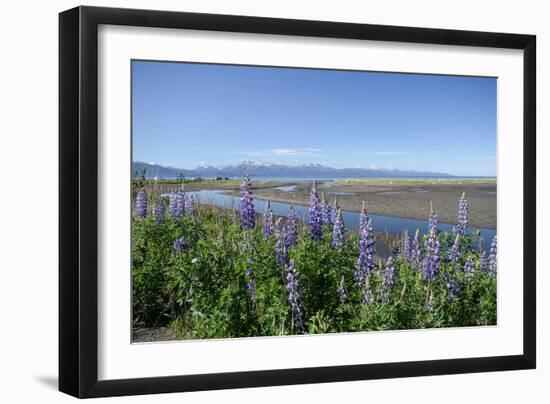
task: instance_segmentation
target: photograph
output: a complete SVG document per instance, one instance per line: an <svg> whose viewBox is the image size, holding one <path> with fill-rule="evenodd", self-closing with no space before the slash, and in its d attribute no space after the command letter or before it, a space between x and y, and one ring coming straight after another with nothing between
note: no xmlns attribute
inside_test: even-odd
<svg viewBox="0 0 550 404"><path fill-rule="evenodd" d="M131 342L136 343L237 338L286 337L302 338L316 334L398 332L410 330L497 326L497 77L207 63L132 59L131 64L131 168L129 209L131 213Z"/></svg>

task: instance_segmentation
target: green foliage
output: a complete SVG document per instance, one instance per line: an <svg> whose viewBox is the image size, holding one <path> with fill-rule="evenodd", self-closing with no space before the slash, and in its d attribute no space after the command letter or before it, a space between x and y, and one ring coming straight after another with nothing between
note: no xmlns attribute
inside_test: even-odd
<svg viewBox="0 0 550 404"><path fill-rule="evenodd" d="M285 270L277 265L274 238L264 240L260 228L243 231L231 216L231 212L199 204L196 216L168 220L157 224L153 218L133 218L132 229L133 296L133 317L135 325L151 327L168 324L180 338L219 338L284 335L295 334L285 281ZM471 326L496 324L496 280L481 269L480 257L475 246L478 235L468 235L461 240L462 258L457 264L442 259L439 277L433 282L427 282L408 260L394 256L395 282L387 291L389 297L385 303L380 297L383 289L383 262L378 262L370 281L374 301L370 304L363 303L363 287L354 284L353 277L358 251L357 235L348 233L345 245L340 249L331 248L331 227L326 225L323 231L323 241L312 242L307 231L302 229L296 246L289 250L289 257L294 259L299 276L305 333L319 333ZM445 273L458 281L460 294L454 299L449 295ZM255 275L256 291L251 294L247 289L245 270L250 267ZM454 241L453 234L439 233L443 254ZM343 276L348 297L343 303L340 299L337 288ZM464 263L469 256L473 259L475 270L469 274L464 272ZM183 236L187 247L176 252L173 241ZM428 304L433 295L433 305Z"/></svg>

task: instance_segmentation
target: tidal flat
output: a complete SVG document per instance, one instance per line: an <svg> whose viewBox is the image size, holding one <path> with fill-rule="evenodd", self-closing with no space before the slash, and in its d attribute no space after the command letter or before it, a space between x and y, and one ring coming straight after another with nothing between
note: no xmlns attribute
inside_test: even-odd
<svg viewBox="0 0 550 404"><path fill-rule="evenodd" d="M428 219L431 201L440 223L455 224L459 199L464 191L470 205L469 224L474 227L495 229L497 220L497 184L494 178L441 178L436 179L353 179L317 180L319 193L332 205L336 197L340 206L344 211L359 212L364 201L368 212L372 214L422 220ZM299 205L307 205L308 203L312 180L293 179L283 180L275 179L263 180L255 179L252 189L255 199ZM149 182L147 188L159 187L162 193L182 187L188 191L207 190L220 190L234 196L238 195L240 181L232 179L215 181L210 179L201 181L161 181L157 183Z"/></svg>
<svg viewBox="0 0 550 404"><path fill-rule="evenodd" d="M377 180L347 180L319 181L318 187L320 193L332 204L336 197L343 210L359 212L364 201L368 212L372 214L422 220L428 217L431 203L441 223L455 224L457 215L457 202L464 191L470 204L469 224L475 227L488 228L496 228L497 214L496 181L492 179L465 179ZM254 191L255 198L304 205L308 204L311 181L295 181L276 186L266 187L258 186ZM291 190L280 188L295 185Z"/></svg>

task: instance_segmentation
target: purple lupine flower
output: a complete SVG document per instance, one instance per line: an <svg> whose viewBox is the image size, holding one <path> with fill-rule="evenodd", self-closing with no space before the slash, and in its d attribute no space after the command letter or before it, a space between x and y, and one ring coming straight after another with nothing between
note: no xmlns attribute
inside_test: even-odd
<svg viewBox="0 0 550 404"><path fill-rule="evenodd" d="M184 203L184 209L185 213L189 216L194 216L195 214L195 199L193 195L186 195Z"/></svg>
<svg viewBox="0 0 550 404"><path fill-rule="evenodd" d="M240 188L240 198L241 220L241 226L245 229L253 229L255 226L255 212L251 188L251 180L249 174L245 171L243 175L243 179Z"/></svg>
<svg viewBox="0 0 550 404"><path fill-rule="evenodd" d="M432 227L430 233L428 240L426 242L426 255L424 263L424 277L427 281L431 281L435 280L438 274L440 265L440 245L437 236L436 231L436 227Z"/></svg>
<svg viewBox="0 0 550 404"><path fill-rule="evenodd" d="M175 213L176 217L182 217L185 212L185 202L184 193L181 191L177 191L176 194L176 204Z"/></svg>
<svg viewBox="0 0 550 404"><path fill-rule="evenodd" d="M444 277L445 275L445 279L448 295L448 299L449 301L453 301L457 299L460 295L461 293L460 286L457 280L446 271Z"/></svg>
<svg viewBox="0 0 550 404"><path fill-rule="evenodd" d="M168 207L169 214L171 218L176 218L177 216L177 193L175 192L170 192L169 197L169 209Z"/></svg>
<svg viewBox="0 0 550 404"><path fill-rule="evenodd" d="M356 285L362 285L364 282L366 273L367 261L368 232L366 226L359 227L359 253L354 274L354 281Z"/></svg>
<svg viewBox="0 0 550 404"><path fill-rule="evenodd" d="M402 248L402 257L408 260L411 258L410 243L410 238L408 232L408 230L405 230L403 235Z"/></svg>
<svg viewBox="0 0 550 404"><path fill-rule="evenodd" d="M459 201L457 217L457 230L459 234L464 235L467 231L468 219L469 203L467 199L465 199L465 193L464 191Z"/></svg>
<svg viewBox="0 0 550 404"><path fill-rule="evenodd" d="M454 242L448 252L448 257L450 261L455 263L459 262L460 256L460 232L456 237Z"/></svg>
<svg viewBox="0 0 550 404"><path fill-rule="evenodd" d="M480 271L482 272L486 272L487 270L487 261L486 252L484 251L482 251L480 255L480 260L479 258L480 266Z"/></svg>
<svg viewBox="0 0 550 404"><path fill-rule="evenodd" d="M392 257L389 257L386 263L384 270L384 276L382 284L381 295L381 301L384 303L388 303L389 299L389 290L395 283L395 270Z"/></svg>
<svg viewBox="0 0 550 404"><path fill-rule="evenodd" d="M135 215L139 217L146 217L147 215L147 196L144 190L142 189L140 190L139 190L136 196L135 203Z"/></svg>
<svg viewBox="0 0 550 404"><path fill-rule="evenodd" d="M362 203L362 207L360 212L359 221L359 229L364 228L366 228L369 218L369 217L366 212L365 204L364 200Z"/></svg>
<svg viewBox="0 0 550 404"><path fill-rule="evenodd" d="M170 191L168 195L168 212L170 217L173 218L175 217L176 211L176 194L174 191Z"/></svg>
<svg viewBox="0 0 550 404"><path fill-rule="evenodd" d="M490 250L489 261L489 266L488 270L489 274L491 277L495 277L497 272L497 236L495 235L491 244Z"/></svg>
<svg viewBox="0 0 550 404"><path fill-rule="evenodd" d="M344 245L345 239L345 229L341 209L338 209L336 219L334 223L333 230L333 234L332 247L336 249L340 248Z"/></svg>
<svg viewBox="0 0 550 404"><path fill-rule="evenodd" d="M295 267L295 260L291 259L286 270L286 288L288 292L288 299L292 313L294 329L299 333L303 333L303 327L302 312L303 307L301 299L302 293L299 288L300 287L299 274Z"/></svg>
<svg viewBox="0 0 550 404"><path fill-rule="evenodd" d="M335 197L332 209L331 210L331 222L334 223L335 223L337 213L340 208L337 201L337 197Z"/></svg>
<svg viewBox="0 0 550 404"><path fill-rule="evenodd" d="M153 214L157 223L161 223L164 222L165 218L165 206L162 200L159 200L158 204L156 206L153 211Z"/></svg>
<svg viewBox="0 0 550 404"><path fill-rule="evenodd" d="M466 275L469 277L473 275L475 269L473 260L471 256L468 256L463 269Z"/></svg>
<svg viewBox="0 0 550 404"><path fill-rule="evenodd" d="M389 257L386 263L385 269L384 272L384 284L387 286L393 286L395 283L395 269L392 257Z"/></svg>
<svg viewBox="0 0 550 404"><path fill-rule="evenodd" d="M312 186L310 194L309 207L309 217L310 235L312 240L317 241L322 239L322 216L320 200L317 191L316 182L314 179Z"/></svg>
<svg viewBox="0 0 550 404"><path fill-rule="evenodd" d="M345 286L345 280L343 274L342 276L339 285L337 289L337 292L340 299L341 303L344 303L348 298L348 297Z"/></svg>
<svg viewBox="0 0 550 404"><path fill-rule="evenodd" d="M263 235L264 239L268 239L273 233L274 230L273 225L273 215L270 203L268 200L264 210L263 217Z"/></svg>
<svg viewBox="0 0 550 404"><path fill-rule="evenodd" d="M399 255L399 250L398 246L394 246L392 249L391 254L394 257L398 257Z"/></svg>
<svg viewBox="0 0 550 404"><path fill-rule="evenodd" d="M189 244L187 242L184 237L180 237L174 241L173 248L176 252L179 252L185 249L189 248Z"/></svg>
<svg viewBox="0 0 550 404"><path fill-rule="evenodd" d="M359 256L357 260L356 269L354 276L354 279L357 284L363 284L365 277L373 271L375 266L375 243L372 225L372 220L369 219L365 222L360 220L359 239Z"/></svg>
<svg viewBox="0 0 550 404"><path fill-rule="evenodd" d="M369 218L367 224L367 230L368 234L367 241L367 270L369 273L373 271L375 266L375 253L376 255L375 246L375 239L372 222L372 219Z"/></svg>
<svg viewBox="0 0 550 404"><path fill-rule="evenodd" d="M415 236L412 243L412 247L411 251L410 258L413 264L413 266L412 264L413 269L419 270L420 268L420 264L422 260L422 255L420 237L420 232L418 228L415 233Z"/></svg>
<svg viewBox="0 0 550 404"><path fill-rule="evenodd" d="M431 202L430 200L430 205L429 222L428 224L429 232L431 232L431 229L434 228L437 230L438 223L438 219L433 208L432 200Z"/></svg>
<svg viewBox="0 0 550 404"><path fill-rule="evenodd" d="M275 226L275 231L276 243L275 250L277 261L278 267L284 268L288 264L289 256L288 258L287 235L287 227L283 222L283 218L277 218Z"/></svg>
<svg viewBox="0 0 550 404"><path fill-rule="evenodd" d="M287 229L286 244L288 248L295 246L298 238L298 228L295 210L293 206L290 206L288 211L287 220Z"/></svg>
<svg viewBox="0 0 550 404"><path fill-rule="evenodd" d="M245 279L246 283L247 291L250 296L254 296L256 289L256 277L251 266L249 265L245 271Z"/></svg>
<svg viewBox="0 0 550 404"><path fill-rule="evenodd" d="M333 224L332 216L332 210L329 203L325 200L324 193L321 193L321 220L323 224Z"/></svg>

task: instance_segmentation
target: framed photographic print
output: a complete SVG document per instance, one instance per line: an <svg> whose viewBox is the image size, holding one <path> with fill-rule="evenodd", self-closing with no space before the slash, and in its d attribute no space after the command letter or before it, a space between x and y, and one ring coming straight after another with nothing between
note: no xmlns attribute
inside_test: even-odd
<svg viewBox="0 0 550 404"><path fill-rule="evenodd" d="M94 397L535 368L535 36L526 35L189 13L80 7L60 13L60 365L59 390L78 397Z"/></svg>

